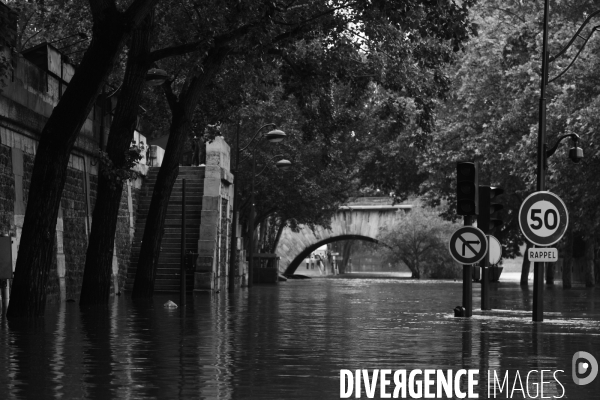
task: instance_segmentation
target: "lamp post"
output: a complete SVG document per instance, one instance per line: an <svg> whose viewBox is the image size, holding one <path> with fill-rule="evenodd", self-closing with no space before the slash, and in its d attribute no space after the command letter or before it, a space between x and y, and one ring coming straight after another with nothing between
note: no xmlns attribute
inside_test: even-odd
<svg viewBox="0 0 600 400"><path fill-rule="evenodd" d="M548 30L549 8L549 0L544 0L543 32L541 82L539 108L539 116L537 150L537 191L543 191L546 189L545 180L547 165L547 159L553 155L561 141L567 137L572 137L575 147L571 149L569 156L574 162L578 162L583 156L583 152L581 148L577 147L579 136L575 134L563 135L551 149L547 151L546 136L546 88L548 83L548 66L550 61L553 61L562 56L578 37L584 40L583 46L567 67L549 82L554 81L564 74L573 64L592 35L598 30L598 26L594 27L590 35L586 38L580 35L582 30L595 15L600 14L600 10L590 14L575 34L563 49L555 56L550 60L548 56ZM543 321L543 275L545 267L545 263L541 262L534 262L533 312L533 322L539 322Z"/></svg>
<svg viewBox="0 0 600 400"><path fill-rule="evenodd" d="M548 24L549 0L545 0L544 5L543 30L541 81L541 87L539 105L539 111L537 165L537 191L545 191L545 149L546 138L546 89L548 77L548 54ZM534 267L533 300L533 321L543 321L543 274L545 263L535 262Z"/></svg>
<svg viewBox="0 0 600 400"><path fill-rule="evenodd" d="M250 288L253 284L253 272L254 238L255 208L254 194L255 190L255 177L261 175L267 167L269 162L278 157L282 157L284 155L280 154L272 157L258 174L255 174L256 163L255 158L255 148L252 154L252 172L251 195L251 206L249 222L248 223L250 232L249 241L249 249L250 255L248 267L249 267L248 282ZM288 160L281 160L276 163L276 167L285 171L291 166L291 162Z"/></svg>
<svg viewBox="0 0 600 400"><path fill-rule="evenodd" d="M232 223L230 245L230 255L229 266L228 287L230 292L234 292L236 266L237 244L237 225L238 209L239 193L238 189L240 182L236 181L234 184L234 200L232 214ZM260 127L254 134L246 146L240 149L239 138L240 125L238 124L236 135L236 161L234 171L234 175L237 180L241 152L247 150L258 136L261 131L268 127L275 127L276 125L271 122ZM248 224L251 226L250 244L249 248L250 254L248 268L249 266L248 279L248 286L252 285L251 275L252 267L253 229L253 214L254 210L253 206L254 198L254 156L255 146L252 153L253 169L252 173L251 214L252 224ZM281 142L286 136L284 132L280 130L274 129L267 133L261 138L273 143Z"/></svg>
<svg viewBox="0 0 600 400"><path fill-rule="evenodd" d="M162 70L162 69L153 68L149 70L148 71L146 75L146 83L150 86L157 86L161 85L168 79L168 75L166 71Z"/></svg>

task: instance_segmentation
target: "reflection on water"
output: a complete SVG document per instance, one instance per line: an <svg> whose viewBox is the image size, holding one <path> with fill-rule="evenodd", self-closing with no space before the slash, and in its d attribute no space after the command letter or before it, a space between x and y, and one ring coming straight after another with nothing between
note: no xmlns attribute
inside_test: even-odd
<svg viewBox="0 0 600 400"><path fill-rule="evenodd" d="M205 399L339 399L339 369L481 369L480 398L487 398L486 370L527 372L533 369L565 370L559 377L569 399L592 399L600 389L600 377L587 386L575 386L571 378L571 358L576 351L587 351L600 360L600 291L592 289L563 290L559 287L547 287L545 295L545 321L542 325L531 323L531 290L522 290L516 282L500 282L492 292L493 312L476 312L472 319L453 318L452 308L461 302L461 282L415 281L384 278L372 279L317 279L285 282L277 286L258 286L231 296L227 294L195 294L185 309L167 309L162 306L169 299L177 300L179 295L157 296L151 303L134 303L124 296L114 299L107 308L81 308L72 302L48 306L45 318L32 321L0 322L0 399L86 398L101 399L176 398ZM479 285L475 285L474 310L479 308ZM548 395L561 395L552 386Z"/></svg>

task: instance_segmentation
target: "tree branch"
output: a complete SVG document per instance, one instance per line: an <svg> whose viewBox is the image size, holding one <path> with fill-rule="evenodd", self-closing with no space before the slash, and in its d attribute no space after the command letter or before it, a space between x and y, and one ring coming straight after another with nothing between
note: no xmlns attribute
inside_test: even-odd
<svg viewBox="0 0 600 400"><path fill-rule="evenodd" d="M209 42L205 40L196 42L186 43L181 45L169 47L153 51L149 55L151 62L155 62L165 58L186 54L197 50L203 45Z"/></svg>
<svg viewBox="0 0 600 400"><path fill-rule="evenodd" d="M293 37L300 33L307 25L313 21L322 17L333 13L336 11L358 4L358 2L352 2L346 4L342 6L336 7L326 10L303 21L299 22L297 27L291 30L292 31L285 32L275 37L272 41L272 43L276 43L285 39Z"/></svg>
<svg viewBox="0 0 600 400"><path fill-rule="evenodd" d="M255 24L248 24L221 35L216 36L210 39L201 41L193 42L165 48L153 51L150 55L150 60L153 62L166 58L174 56L186 54L198 50L201 46L214 42L214 48L221 47L234 40L245 35Z"/></svg>
<svg viewBox="0 0 600 400"><path fill-rule="evenodd" d="M278 229L271 251L273 253L275 253L277 246L282 234L283 230L287 225L287 221L283 218L281 218L281 221L279 225Z"/></svg>

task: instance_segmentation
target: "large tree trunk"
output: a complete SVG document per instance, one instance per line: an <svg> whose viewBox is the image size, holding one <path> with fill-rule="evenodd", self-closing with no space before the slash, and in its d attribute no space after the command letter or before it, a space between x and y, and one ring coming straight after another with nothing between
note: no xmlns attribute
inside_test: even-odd
<svg viewBox="0 0 600 400"><path fill-rule="evenodd" d="M123 40L129 27L122 13L118 12L114 4L107 6L103 3L94 2L91 9L95 17L92 42L58 105L54 109L41 134L32 174L26 211L12 288L12 294L6 318L42 316L45 310L46 288L54 251L56 223L70 155L76 139L122 46Z"/></svg>
<svg viewBox="0 0 600 400"><path fill-rule="evenodd" d="M195 107L206 85L210 83L220 68L230 49L224 46L211 49L202 64L202 72L192 79L186 91L180 93L179 100L175 99L172 92L167 91L167 96L172 114L172 119L168 141L163 160L155 184L144 232L132 294L133 298L139 299L152 297L154 289L156 271L164 228L164 224L170 196L179 172L179 161L188 133L191 133L191 119Z"/></svg>
<svg viewBox="0 0 600 400"><path fill-rule="evenodd" d="M98 194L93 214L93 222L88 245L80 299L80 304L99 304L108 302L110 292L112 263L115 234L124 183L122 180L115 181L101 171L98 178ZM154 14L151 12L133 34L123 83L107 143L106 152L116 168L123 167L126 162L125 154L130 147L136 125L137 116L148 68L148 57Z"/></svg>
<svg viewBox="0 0 600 400"><path fill-rule="evenodd" d="M146 221L136 272L132 294L132 298L148 298L153 295L157 262L160 255L160 248L164 231L164 222L172 189L178 176L180 159L190 125L190 121L174 112L167 145L162 164L157 176Z"/></svg>

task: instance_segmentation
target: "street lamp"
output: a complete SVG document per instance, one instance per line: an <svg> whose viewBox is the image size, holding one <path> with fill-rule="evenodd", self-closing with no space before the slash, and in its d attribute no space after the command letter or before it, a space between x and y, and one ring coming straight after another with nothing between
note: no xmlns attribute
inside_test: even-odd
<svg viewBox="0 0 600 400"><path fill-rule="evenodd" d="M583 45L577 54L566 68L554 78L550 82L554 81L564 74L573 64L592 35L598 30L598 26L594 27L590 35L586 38L580 35L582 30L595 15L600 14L600 10L594 12L589 15L572 38L562 50L555 56L549 59L548 54L548 30L549 8L549 0L544 1L543 38L540 99L539 104L539 117L537 151L537 191L545 191L545 178L547 166L547 158L553 154L560 143L564 138L569 137L573 139L575 145L570 151L569 156L574 162L578 162L583 156L583 150L576 146L579 136L575 134L563 135L551 149L547 151L546 136L546 87L548 83L548 65L550 61L554 61L559 57L565 53L578 37L584 40ZM534 266L533 309L533 322L543 321L543 272L545 267L545 263L535 261Z"/></svg>
<svg viewBox="0 0 600 400"><path fill-rule="evenodd" d="M146 83L150 86L157 86L161 85L168 79L168 75L167 72L161 69L155 68L149 69L146 75Z"/></svg>
<svg viewBox="0 0 600 400"><path fill-rule="evenodd" d="M573 142L573 147L569 151L569 157L574 163L578 163L583 157L583 148L578 147L579 135L574 133L570 133L572 134L567 134L560 136L554 146L546 150L546 160L553 155L562 141L567 138L571 138ZM547 161L545 167L547 169Z"/></svg>
<svg viewBox="0 0 600 400"><path fill-rule="evenodd" d="M284 156L280 154L272 157L258 174L255 174L255 167L256 163L255 158L255 148L252 155L252 173L251 196L251 206L249 222L248 223L250 232L249 241L249 250L250 254L248 266L248 286L251 287L253 283L253 268L254 240L255 206L254 198L255 186L255 177L260 176L265 170L273 159ZM283 171L288 170L292 163L288 160L284 159L279 161L275 164L277 168ZM276 131L272 131L271 133ZM277 131L282 133L281 131Z"/></svg>
<svg viewBox="0 0 600 400"><path fill-rule="evenodd" d="M292 164L289 160L283 159L276 163L276 167L282 170L283 171L288 171Z"/></svg>
<svg viewBox="0 0 600 400"><path fill-rule="evenodd" d="M270 142L273 143L278 143L282 141L286 136L286 135L283 131L275 129L269 132L265 135L265 139Z"/></svg>
<svg viewBox="0 0 600 400"><path fill-rule="evenodd" d="M263 140L273 143L281 142L287 135L282 131L277 129L271 130L259 138L260 134L265 128L270 127L275 128L276 125L271 122L260 127L254 134L246 146L240 149L239 138L240 125L238 124L236 135L236 160L234 174L237 181L238 173L237 175L240 159L240 153L248 149L254 143L255 139L260 138L252 149L252 159L253 165L252 176L251 213L249 224L251 233L250 236L249 250L250 254L248 266L248 287L252 286L252 263L254 211L254 177L255 159L254 155L258 144ZM240 182L235 181L234 184L234 201L233 205L230 249L229 272L228 285L230 293L234 291L235 279L234 279L236 255L237 251L237 224L239 193L238 189Z"/></svg>

